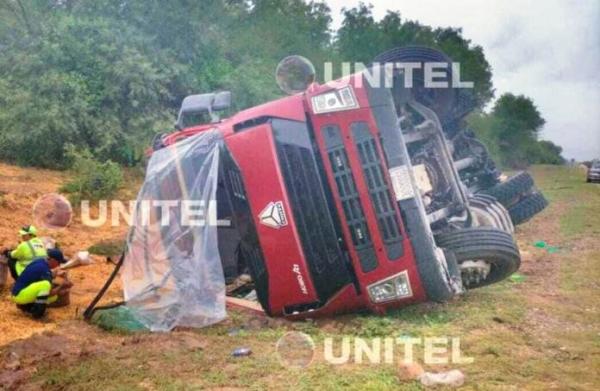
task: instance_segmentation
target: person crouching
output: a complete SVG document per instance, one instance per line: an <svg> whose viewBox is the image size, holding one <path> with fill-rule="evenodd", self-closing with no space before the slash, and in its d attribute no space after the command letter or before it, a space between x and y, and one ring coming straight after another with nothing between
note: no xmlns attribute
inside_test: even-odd
<svg viewBox="0 0 600 391"><path fill-rule="evenodd" d="M58 293L62 290L53 285L53 278L59 277L68 282L68 286L62 286L61 289L69 289L71 285L66 278L66 272L56 267L52 270L51 265L56 266L64 260L61 253L50 250L47 258L38 258L31 261L19 275L11 291L13 300L19 309L30 314L36 319L43 317L49 304L56 302L58 299Z"/></svg>

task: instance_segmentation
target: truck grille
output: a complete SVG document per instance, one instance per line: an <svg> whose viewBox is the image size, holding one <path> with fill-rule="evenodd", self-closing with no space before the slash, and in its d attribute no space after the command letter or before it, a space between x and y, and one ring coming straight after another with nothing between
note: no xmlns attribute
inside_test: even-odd
<svg viewBox="0 0 600 391"><path fill-rule="evenodd" d="M336 183L339 197L343 206L344 212L351 234L352 240L360 261L362 272L368 272L374 270L377 266L377 261L371 238L359 197L354 179L349 164L345 148L343 144L340 129L334 125L330 125L323 128L327 151L330 162Z"/></svg>
<svg viewBox="0 0 600 391"><path fill-rule="evenodd" d="M336 232L332 215L329 209L322 180L322 175L319 171L312 144L306 124L292 121L273 119L272 124L274 131L279 161L296 226L300 236L305 257L310 269L314 284L320 299L324 301L330 297L342 287L350 282L346 259L340 247L340 243Z"/></svg>
<svg viewBox="0 0 600 391"><path fill-rule="evenodd" d="M245 267L249 268L254 280L257 296L263 308L270 314L269 298L268 294L269 278L253 219L251 210L247 198L243 181L238 167L227 149L223 147L222 151L219 178L219 185L217 192L218 218L230 218L232 222L232 227L218 227L218 233L220 253L225 273L227 272L225 265L230 265L234 275L245 271ZM229 231L237 231L237 238Z"/></svg>
<svg viewBox="0 0 600 391"><path fill-rule="evenodd" d="M266 273L266 271L262 255L257 248L250 248L245 254L248 259L250 266L255 273L257 279L262 278Z"/></svg>
<svg viewBox="0 0 600 391"><path fill-rule="evenodd" d="M351 125L351 129L356 148L357 148L364 176L366 180L371 200L374 207L377 218L379 231L383 239L386 249L387 255L390 260L394 260L399 258L403 255L402 240L397 215L392 203L390 195L390 190L385 180L383 168L379 154L376 147L376 143L365 122L356 122Z"/></svg>
<svg viewBox="0 0 600 391"><path fill-rule="evenodd" d="M242 200L246 200L245 191L243 185L242 180L240 176L239 171L231 169L232 170L228 170L228 174L229 180L233 195L238 198Z"/></svg>

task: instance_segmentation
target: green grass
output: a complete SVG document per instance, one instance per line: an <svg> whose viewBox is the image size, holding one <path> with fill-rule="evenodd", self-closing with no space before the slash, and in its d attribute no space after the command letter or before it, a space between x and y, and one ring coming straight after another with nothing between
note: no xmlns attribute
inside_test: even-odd
<svg viewBox="0 0 600 391"><path fill-rule="evenodd" d="M93 388L122 390L151 389L169 390L235 387L254 389L333 390L421 390L417 382L403 382L398 379L395 365L350 364L332 365L319 358L325 338L332 337L338 339L344 336L377 337L420 337L435 336L460 337L462 354L474 358L474 363L425 367L433 372L458 367L467 375L466 389L478 390L499 389L598 389L597 369L600 365L599 311L600 245L597 240L600 229L600 186L586 184L581 171L543 166L533 170L538 185L552 203L540 218L519 228L519 236L533 252L532 240L547 226L550 237L539 238L561 247L560 253L552 254L539 250L521 282L507 280L493 286L472 291L448 303L416 305L388 313L385 317L369 314L346 315L334 319L298 322L289 325L275 323L273 327L249 328L232 337L227 332L233 326L243 326L250 321L245 314L231 311L229 323L195 331L208 343L205 349L192 351L176 346L147 343L123 346L116 343L114 349L97 356L84 357L75 364L61 365L59 360L41 366L33 379L45 389L66 389L83 390ZM304 370L287 369L279 363L275 350L276 341L289 329L305 332L312 336L317 346L317 360ZM230 352L241 345L253 348L253 355L245 358L232 358ZM422 349L417 346L415 357L422 361ZM171 336L166 334L161 341L171 341ZM135 338L127 336L112 336L109 338Z"/></svg>
<svg viewBox="0 0 600 391"><path fill-rule="evenodd" d="M537 185L543 189L543 193L549 201L561 203L568 213L563 213L560 219L560 227L565 239L572 239L582 235L589 236L596 236L600 235L600 194L600 185L586 183L586 175L583 170L576 168L559 168L551 166L538 166L533 170Z"/></svg>

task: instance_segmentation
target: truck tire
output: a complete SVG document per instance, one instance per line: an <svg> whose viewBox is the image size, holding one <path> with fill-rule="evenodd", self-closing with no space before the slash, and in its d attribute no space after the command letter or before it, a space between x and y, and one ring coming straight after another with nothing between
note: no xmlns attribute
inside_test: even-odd
<svg viewBox="0 0 600 391"><path fill-rule="evenodd" d="M375 63L419 63L422 65L413 71L413 87L409 89L413 98L418 102L432 109L437 115L442 123L449 122L453 117L453 110L456 106L457 90L450 88L425 88L424 63L431 62L436 62L449 64L453 62L447 55L440 51L428 47L420 46L403 46L390 49L376 56L373 61ZM453 75L452 75L448 66L445 77L450 82Z"/></svg>
<svg viewBox="0 0 600 391"><path fill-rule="evenodd" d="M448 251L453 252L459 265L467 261L484 261L490 265L490 270L485 279L468 285L466 288L471 289L492 284L506 278L518 270L520 266L520 255L518 247L510 234L497 228L487 227L475 227L455 231L440 233L436 235L436 244Z"/></svg>
<svg viewBox="0 0 600 391"><path fill-rule="evenodd" d="M518 225L524 223L540 212L548 206L548 202L540 192L535 191L508 209L512 221L514 225Z"/></svg>
<svg viewBox="0 0 600 391"><path fill-rule="evenodd" d="M508 208L523 195L529 192L534 185L534 181L529 173L523 171L511 177L505 181L497 184L493 187L484 191L483 193L490 195L497 199L501 204Z"/></svg>
<svg viewBox="0 0 600 391"><path fill-rule="evenodd" d="M477 223L475 226L492 226L503 230L511 234L514 234L514 226L508 212L505 207L501 204L492 196L485 194L474 194L469 199L469 204L471 211L474 216Z"/></svg>

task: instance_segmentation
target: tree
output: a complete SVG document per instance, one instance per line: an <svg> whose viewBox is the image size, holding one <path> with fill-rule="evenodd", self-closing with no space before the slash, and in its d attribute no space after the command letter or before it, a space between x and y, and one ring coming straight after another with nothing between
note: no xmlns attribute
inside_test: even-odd
<svg viewBox="0 0 600 391"><path fill-rule="evenodd" d="M534 163L545 164L549 164L558 165L563 164L567 161L562 157L562 147L559 146L550 141L542 140L537 143L538 149Z"/></svg>
<svg viewBox="0 0 600 391"><path fill-rule="evenodd" d="M531 99L522 95L516 96L510 93L506 93L497 100L491 113L497 120L494 130L497 138L499 147L505 159L505 163L513 166L518 165L525 165L532 162L532 154L537 148L536 143L539 130L544 125L545 121L542 117Z"/></svg>
<svg viewBox="0 0 600 391"><path fill-rule="evenodd" d="M499 164L503 163L505 159L499 145L499 141L497 132L498 124L498 120L494 115L479 111L475 111L468 116L466 121L470 128L474 131L476 135L486 146L493 160Z"/></svg>
<svg viewBox="0 0 600 391"><path fill-rule="evenodd" d="M472 114L468 119L468 123L487 146L493 157L504 166L514 168L524 167L530 164L562 164L564 160L561 155L563 149L549 141L538 141L540 131L546 122L531 99L525 96L506 93L497 100L490 114L480 112Z"/></svg>
<svg viewBox="0 0 600 391"><path fill-rule="evenodd" d="M461 79L474 82L474 96L477 107L482 108L490 101L494 94L491 78L492 74L490 66L481 47L473 44L462 36L462 29L440 28L434 29L414 21L403 21L399 12L389 11L382 20L376 22L372 14L372 7L362 3L357 7L343 10L344 19L340 28L337 33L335 44L340 56L343 61L370 63L376 55L392 48L410 45L419 45L426 46L443 51L454 61L461 63Z"/></svg>
<svg viewBox="0 0 600 391"><path fill-rule="evenodd" d="M185 95L222 90L232 90L234 109L243 109L281 96L274 79L275 66L285 55L302 54L320 65L331 51L330 10L324 3L299 0L208 0L204 1L174 0L167 5L161 0L0 0L0 157L11 162L48 167L63 167L69 163L64 154L65 145L70 144L81 150L89 150L95 158L102 160L112 159L123 164L135 164L156 132L170 131L178 108Z"/></svg>
<svg viewBox="0 0 600 391"><path fill-rule="evenodd" d="M521 136L526 135L530 137L535 137L545 122L532 100L524 95L520 95L516 96L511 93L505 93L495 103L492 113L505 124L505 136L510 137L511 134L516 134Z"/></svg>
<svg viewBox="0 0 600 391"><path fill-rule="evenodd" d="M358 7L349 9L343 8L342 12L344 16L341 27L337 32L336 39L336 47L341 59L346 62L362 62L366 64L370 63L376 55L380 52L382 47L386 45L383 41L385 36L381 30L380 26L373 18L371 5L360 4Z"/></svg>
<svg viewBox="0 0 600 391"><path fill-rule="evenodd" d="M3 158L21 164L49 167L61 167L65 164L64 148L68 143L89 150L102 159L113 159L121 163L131 164L139 157L152 134L170 124L174 115L174 102L170 90L177 89L180 70L164 53L148 50L147 42L133 30L112 21L101 18L77 18L63 14L53 16L53 23L43 27L40 34L24 37L11 43L15 50L9 50L0 59L0 135Z"/></svg>
<svg viewBox="0 0 600 391"><path fill-rule="evenodd" d="M338 60L368 63L379 53L396 46L418 44L440 49L461 63L462 79L474 81L477 104L481 109L493 96L490 67L481 48L463 37L460 29L442 28L434 29L414 21L402 20L398 12L388 12L380 22L373 18L371 7L363 4L343 11L344 20L337 34L331 30L331 11L324 2L301 0L173 0L166 3L160 0L0 0L0 159L21 164L62 168L70 163L64 152L66 146L71 145L101 161L111 160L124 164L136 164L156 133L170 131L181 101L187 94L226 90L233 91L233 110L247 108L281 96L274 79L276 65L285 56L299 54L311 59L321 74L324 62ZM526 145L519 150L525 162L532 156L556 157L556 150L550 144L537 144L537 133L543 122L533 104L524 97L502 96L491 114L481 114L477 122L489 140L496 142L498 155L507 157L514 143Z"/></svg>

